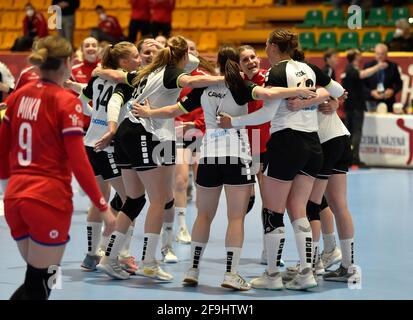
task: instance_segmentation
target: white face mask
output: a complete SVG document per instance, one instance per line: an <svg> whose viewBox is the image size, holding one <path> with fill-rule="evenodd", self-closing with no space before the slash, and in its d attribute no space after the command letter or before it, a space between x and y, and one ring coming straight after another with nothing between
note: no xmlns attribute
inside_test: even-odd
<svg viewBox="0 0 413 320"><path fill-rule="evenodd" d="M397 28L394 33L394 38L395 38L399 37L403 35L403 30L399 28Z"/></svg>
<svg viewBox="0 0 413 320"><path fill-rule="evenodd" d="M32 9L28 9L26 10L26 14L28 17L32 17L34 14L34 10Z"/></svg>
<svg viewBox="0 0 413 320"><path fill-rule="evenodd" d="M102 12L99 16L102 21L106 19L107 17L107 15L103 13Z"/></svg>

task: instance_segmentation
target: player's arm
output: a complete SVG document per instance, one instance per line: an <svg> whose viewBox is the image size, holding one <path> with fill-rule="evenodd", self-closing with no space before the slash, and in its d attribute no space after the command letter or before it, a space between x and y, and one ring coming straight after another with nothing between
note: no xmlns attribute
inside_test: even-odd
<svg viewBox="0 0 413 320"><path fill-rule="evenodd" d="M330 95L328 91L326 89L322 88L318 88L316 92L317 92L317 97L309 99L301 99L297 98L293 99L289 99L287 103L287 106L290 111L297 111L310 106L319 105L323 103L327 100L329 99Z"/></svg>
<svg viewBox="0 0 413 320"><path fill-rule="evenodd" d="M292 88L274 87L268 88L270 87L264 87L256 86L253 92L255 100L284 99L294 97L313 98L318 95L314 92L314 88L308 88L300 86Z"/></svg>
<svg viewBox="0 0 413 320"><path fill-rule="evenodd" d="M201 102L201 97L203 92L205 88L200 88L191 91L187 96L182 98L179 102L173 105L167 106L160 108L156 108L155 106L151 106L147 100L146 100L144 105L134 103L132 111L132 114L137 117L142 117L147 118L147 117L167 119L168 118L173 118L190 112L194 110L200 106Z"/></svg>
<svg viewBox="0 0 413 320"><path fill-rule="evenodd" d="M307 65L314 71L316 78L316 84L317 86L321 86L325 88L333 98L338 98L342 97L345 93L344 89L339 83L332 79L320 69L317 66L310 64Z"/></svg>
<svg viewBox="0 0 413 320"><path fill-rule="evenodd" d="M99 77L105 80L112 81L119 83L123 83L128 84L127 75L127 73L123 71L112 69L103 69L102 67L98 67L93 70L93 71L92 75L98 77Z"/></svg>

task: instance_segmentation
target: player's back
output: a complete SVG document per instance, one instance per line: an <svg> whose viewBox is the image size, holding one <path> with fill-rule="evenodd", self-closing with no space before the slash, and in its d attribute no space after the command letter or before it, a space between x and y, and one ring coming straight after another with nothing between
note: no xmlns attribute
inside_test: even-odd
<svg viewBox="0 0 413 320"><path fill-rule="evenodd" d="M11 175L9 192L8 196L24 196L25 192L32 195L40 194L54 186L53 192L66 198L71 196L70 184L71 178L71 172L68 166L68 160L64 145L63 136L71 133L78 134L82 132L83 120L81 116L82 109L78 99L56 84L46 81L37 81L26 85L17 92L9 97L7 101L8 109L6 114L10 127L11 138L10 145L10 167ZM72 112L75 104L77 113ZM59 186L62 190L56 190Z"/></svg>

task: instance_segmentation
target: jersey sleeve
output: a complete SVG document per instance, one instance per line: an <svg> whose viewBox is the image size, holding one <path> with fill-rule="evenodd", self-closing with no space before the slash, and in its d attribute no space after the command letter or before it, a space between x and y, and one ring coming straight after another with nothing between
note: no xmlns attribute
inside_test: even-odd
<svg viewBox="0 0 413 320"><path fill-rule="evenodd" d="M329 85L332 79L318 67L315 65L308 63L307 63L310 68L314 71L316 78L316 85L320 86L325 87Z"/></svg>
<svg viewBox="0 0 413 320"><path fill-rule="evenodd" d="M92 77L94 78L91 78L86 87L82 89L82 96L89 100L92 100L93 98L93 84L97 77Z"/></svg>
<svg viewBox="0 0 413 320"><path fill-rule="evenodd" d="M237 90L236 92L231 91L231 93L235 101L238 105L243 105L247 103L258 99L254 96L254 89L257 85L254 83L250 81L244 81L245 85L245 90Z"/></svg>
<svg viewBox="0 0 413 320"><path fill-rule="evenodd" d="M196 109L200 106L201 106L201 97L205 89L206 88L200 88L196 89L193 89L188 95L184 97L178 102L178 107L179 105L180 109L186 113L188 113Z"/></svg>
<svg viewBox="0 0 413 320"><path fill-rule="evenodd" d="M63 102L61 103L62 107L60 109L60 114L59 114L61 126L61 132L63 136L72 135L84 135L83 126L84 126L83 121L83 110L82 105L79 99L75 97L67 97L63 98Z"/></svg>
<svg viewBox="0 0 413 320"><path fill-rule="evenodd" d="M283 65L278 65L273 67L269 69L265 77L265 86L268 87L268 86L273 87L284 87L288 88L288 85L286 73L286 69L285 64L281 64Z"/></svg>
<svg viewBox="0 0 413 320"><path fill-rule="evenodd" d="M131 87L133 87L133 83L134 79L138 76L138 73L135 71L131 71L133 72L128 72L126 75L125 81L126 79L126 84Z"/></svg>
<svg viewBox="0 0 413 320"><path fill-rule="evenodd" d="M179 78L182 76L187 74L185 71L175 66L167 66L165 69L163 80L163 84L167 89L171 89L180 88L179 83Z"/></svg>
<svg viewBox="0 0 413 320"><path fill-rule="evenodd" d="M132 96L134 88L126 84L117 84L113 93L114 96L116 94L120 96L123 102L124 104L132 98Z"/></svg>

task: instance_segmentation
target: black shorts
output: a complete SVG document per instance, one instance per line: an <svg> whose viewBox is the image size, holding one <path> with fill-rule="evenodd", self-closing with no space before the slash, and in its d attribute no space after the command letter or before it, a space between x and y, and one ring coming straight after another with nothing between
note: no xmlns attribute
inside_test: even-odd
<svg viewBox="0 0 413 320"><path fill-rule="evenodd" d="M115 159L116 163L119 168L128 169L132 168L138 171L144 171L167 165L174 165L176 153L174 140L160 142L153 134L149 132L139 123L132 123L129 119L125 119L119 127L115 137Z"/></svg>
<svg viewBox="0 0 413 320"><path fill-rule="evenodd" d="M187 149L191 150L192 153L196 153L200 151L200 148L202 144L203 137L191 137L191 139L189 139L177 138L176 143L176 148L180 148Z"/></svg>
<svg viewBox="0 0 413 320"><path fill-rule="evenodd" d="M323 158L321 146L317 132L311 132L311 133L288 129L278 131L272 134L267 146L267 151L264 160L263 175L284 181L292 181L297 174L304 174L316 178L322 166Z"/></svg>
<svg viewBox="0 0 413 320"><path fill-rule="evenodd" d="M199 164L197 173L196 182L199 186L208 188L217 187L224 185L246 185L255 183L255 176L252 170L250 161L244 159L232 157L213 157L209 158L201 158Z"/></svg>
<svg viewBox="0 0 413 320"><path fill-rule="evenodd" d="M348 170L352 163L352 154L350 136L344 135L329 140L325 142L321 145L323 152L323 166L318 175L316 179L327 179L333 174L346 174Z"/></svg>
<svg viewBox="0 0 413 320"><path fill-rule="evenodd" d="M114 154L105 151L95 152L93 147L86 146L86 151L90 162L94 172L95 176L101 176L105 180L109 180L121 176L121 172L119 168L115 164Z"/></svg>

